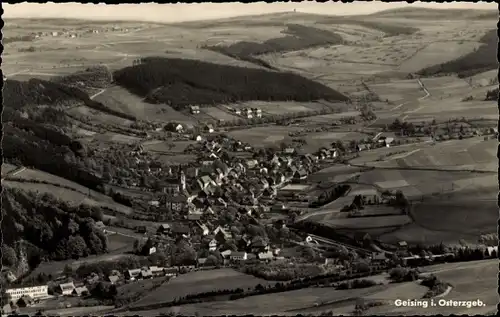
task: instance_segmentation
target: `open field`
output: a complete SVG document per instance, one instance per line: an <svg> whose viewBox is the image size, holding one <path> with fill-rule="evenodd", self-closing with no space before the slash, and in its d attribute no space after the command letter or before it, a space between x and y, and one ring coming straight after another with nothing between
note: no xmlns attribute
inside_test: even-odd
<svg viewBox="0 0 500 317"><path fill-rule="evenodd" d="M6 163L2 163L1 168L1 172L2 178L5 175L9 174L10 172L15 171L18 167L14 165Z"/></svg>
<svg viewBox="0 0 500 317"><path fill-rule="evenodd" d="M470 41L465 42L461 40L459 41L455 41L437 42L431 43L422 47L411 57L400 64L399 70L410 73L411 72L415 72L427 67L446 62L463 56L473 51L479 47L482 43Z"/></svg>
<svg viewBox="0 0 500 317"><path fill-rule="evenodd" d="M182 153L190 145L196 144L196 141L185 141L167 142L160 140L153 140L142 143L145 151L149 151L159 153Z"/></svg>
<svg viewBox="0 0 500 317"><path fill-rule="evenodd" d="M370 309L367 313L377 315L395 316L400 315L406 316L413 315L433 315L437 314L444 315L476 315L474 314L484 315L496 311L498 301L496 277L498 273L498 260L485 260L462 263L458 263L442 264L423 268L422 271L434 274L443 281L450 283L453 287L450 293L442 297L442 299L449 300L474 300L478 299L487 304L483 307L475 307L471 308L461 307L442 307L437 305L431 309L426 309L419 307L396 307L395 304L382 306ZM411 299L419 297L409 296L399 296L395 293L395 298L409 298ZM374 298L378 295L374 293Z"/></svg>
<svg viewBox="0 0 500 317"><path fill-rule="evenodd" d="M181 123L192 124L195 120L194 118L179 112L164 104L151 104L144 101L142 99L123 88L118 86L112 86L114 87L107 88L106 91L96 97L95 100L100 102L111 109L127 114L131 115L141 120L146 120L156 122L165 122L172 121Z"/></svg>
<svg viewBox="0 0 500 317"><path fill-rule="evenodd" d="M192 294L202 293L219 289L231 289L239 287L243 289L252 288L259 284L264 285L272 283L252 276L240 273L231 269L217 269L219 270L201 271L193 272L181 275L162 286L133 304L133 306L151 305L164 302L170 302L177 298Z"/></svg>
<svg viewBox="0 0 500 317"><path fill-rule="evenodd" d="M272 125L267 127L258 127L242 130L235 130L228 133L231 137L242 141L250 143L251 145L256 147L271 146L278 146L282 142L290 141L292 139L289 135L289 132L298 131L302 129L299 127L290 127L276 126Z"/></svg>
<svg viewBox="0 0 500 317"><path fill-rule="evenodd" d="M368 166L373 166L383 168L431 168L447 170L468 170L491 171L496 171L497 167L496 154L497 150L496 146L497 140L492 140L484 141L483 138L477 137L468 139L440 142L434 146L422 146L419 151L414 150L409 152L407 156L396 158L388 157L383 161L376 161L375 155L381 153L372 152L352 160L352 164L362 164Z"/></svg>
<svg viewBox="0 0 500 317"><path fill-rule="evenodd" d="M86 203L92 205L103 206L124 214L128 214L132 213L132 208L114 202L110 197L63 178L38 170L26 169L14 176L18 178L26 180L44 181L50 183L48 184L37 183L19 182L5 180L4 182L5 186L12 186L27 190L33 190L43 192L49 192L56 195L56 197L75 204ZM62 186L72 188L70 189L54 186L49 184L58 184Z"/></svg>
<svg viewBox="0 0 500 317"><path fill-rule="evenodd" d="M233 109L255 108L259 108L263 111L263 116L270 115L281 115L290 113L305 112L319 111L323 109L327 109L328 107L319 102L276 102L254 101L247 102L242 102L235 105L230 105ZM332 105L333 108L336 105Z"/></svg>
<svg viewBox="0 0 500 317"><path fill-rule="evenodd" d="M130 251L132 251L135 240L134 238L118 234L109 234L108 236L107 234L108 242L108 250L111 252L117 251L119 250L123 252Z"/></svg>
<svg viewBox="0 0 500 317"><path fill-rule="evenodd" d="M132 121L115 116L84 106L79 106L68 110L68 113L74 117L78 118L85 117L89 118L93 122L103 124L114 124L120 126L129 127L133 123Z"/></svg>

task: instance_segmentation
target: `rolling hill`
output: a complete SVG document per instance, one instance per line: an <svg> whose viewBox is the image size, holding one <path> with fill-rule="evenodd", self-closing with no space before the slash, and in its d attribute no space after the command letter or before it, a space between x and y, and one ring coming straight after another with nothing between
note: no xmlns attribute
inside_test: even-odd
<svg viewBox="0 0 500 317"><path fill-rule="evenodd" d="M267 101L284 101L288 100L301 101L323 100L340 101L349 101L348 97L330 88L295 74L275 72L257 69L221 65L193 60L152 57L142 59L140 64L124 68L114 72L114 79L117 84L140 96L144 96L149 103L165 103L177 110L182 110L191 105L210 105L224 103L258 100Z"/></svg>
<svg viewBox="0 0 500 317"><path fill-rule="evenodd" d="M495 29L487 32L480 40L480 42L485 44L481 46L476 50L462 57L445 63L432 66L418 71L417 74L423 76L435 76L444 75L452 73L457 75L462 78L472 76L476 74L498 68L497 54L498 38L497 30Z"/></svg>

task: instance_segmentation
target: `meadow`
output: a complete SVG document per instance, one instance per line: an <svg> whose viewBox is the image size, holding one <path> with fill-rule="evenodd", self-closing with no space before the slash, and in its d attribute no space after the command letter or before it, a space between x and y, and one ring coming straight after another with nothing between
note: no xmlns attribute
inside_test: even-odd
<svg viewBox="0 0 500 317"><path fill-rule="evenodd" d="M171 302L177 298L183 297L187 295L219 290L241 288L245 290L248 288L254 288L257 284L266 285L272 283L255 277L238 272L232 269L218 269L215 270L191 272L186 274L180 275L134 303L132 307L142 307L155 304Z"/></svg>

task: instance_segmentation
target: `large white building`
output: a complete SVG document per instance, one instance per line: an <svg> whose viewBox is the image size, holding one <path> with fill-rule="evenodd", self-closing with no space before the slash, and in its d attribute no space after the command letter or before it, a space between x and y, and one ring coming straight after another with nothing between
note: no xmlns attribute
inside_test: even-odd
<svg viewBox="0 0 500 317"><path fill-rule="evenodd" d="M48 297L48 286L46 285L40 285L42 286L37 286L21 288L17 288L7 289L6 292L10 297L11 300L15 302L20 298L25 295L28 295L34 299L36 299Z"/></svg>

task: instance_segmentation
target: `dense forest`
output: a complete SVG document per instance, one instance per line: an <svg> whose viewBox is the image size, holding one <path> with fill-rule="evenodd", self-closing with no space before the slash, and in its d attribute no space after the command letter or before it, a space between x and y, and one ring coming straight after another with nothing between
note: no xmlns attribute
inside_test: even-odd
<svg viewBox="0 0 500 317"><path fill-rule="evenodd" d="M112 80L112 72L105 66L98 66L90 67L83 71L79 71L65 76L59 76L52 79L52 81L58 83L67 85L80 87L84 90L86 87L99 88L106 88L111 84Z"/></svg>
<svg viewBox="0 0 500 317"><path fill-rule="evenodd" d="M37 266L41 261L75 259L93 254L101 254L107 252L107 239L103 232L95 227L95 220L102 219L102 211L95 207L82 206L72 207L50 195L24 191L18 189L4 188L2 195L2 221L1 226L3 239L2 244L2 264L11 267L17 267L26 274L27 269ZM21 263L28 264L29 268L20 268Z"/></svg>
<svg viewBox="0 0 500 317"><path fill-rule="evenodd" d="M431 76L451 74L456 74L461 78L472 76L476 74L498 68L497 53L498 40L497 29L488 32L481 38L480 42L485 43L474 51L462 57L442 64L436 65L420 70L417 74L424 76Z"/></svg>
<svg viewBox="0 0 500 317"><path fill-rule="evenodd" d="M258 59L255 56L262 54L277 52L283 52L299 50L317 46L339 44L343 43L343 38L339 35L330 31L312 27L305 26L297 24L289 24L283 33L288 34L283 37L270 39L262 43L243 41L227 46L210 46L205 48L218 52L231 57L248 61L268 68L275 69L264 61Z"/></svg>
<svg viewBox="0 0 500 317"><path fill-rule="evenodd" d="M209 105L242 101L258 100L271 101L285 101L289 100L302 101L309 101L321 99L335 101L348 101L347 97L328 87L292 73L280 73L257 69L229 66L193 60L155 57L143 58L140 64L124 68L117 71L113 75L115 82L135 94L146 97L146 100L152 103L167 103L177 110L181 110L191 105Z"/></svg>

